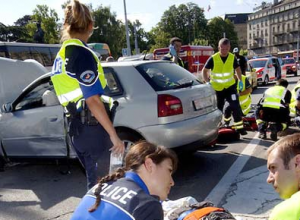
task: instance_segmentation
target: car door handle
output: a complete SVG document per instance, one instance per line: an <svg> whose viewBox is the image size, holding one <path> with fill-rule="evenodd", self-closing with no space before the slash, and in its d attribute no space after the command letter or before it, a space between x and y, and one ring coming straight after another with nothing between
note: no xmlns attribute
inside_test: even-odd
<svg viewBox="0 0 300 220"><path fill-rule="evenodd" d="M50 117L49 120L51 122L56 122L58 119L58 117L54 116L52 117Z"/></svg>

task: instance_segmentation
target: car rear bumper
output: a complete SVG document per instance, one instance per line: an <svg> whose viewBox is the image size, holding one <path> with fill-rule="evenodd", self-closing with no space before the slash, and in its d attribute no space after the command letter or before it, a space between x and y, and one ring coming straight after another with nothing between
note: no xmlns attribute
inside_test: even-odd
<svg viewBox="0 0 300 220"><path fill-rule="evenodd" d="M222 118L222 113L218 110L213 111L213 112L190 119L178 122L171 123L162 125L156 125L144 127L138 129L139 131L147 141L157 144L162 145L169 148L175 148L181 146L190 144L196 142L202 143L202 146L199 146L199 148L203 147L207 145L217 138L218 130L218 126Z"/></svg>

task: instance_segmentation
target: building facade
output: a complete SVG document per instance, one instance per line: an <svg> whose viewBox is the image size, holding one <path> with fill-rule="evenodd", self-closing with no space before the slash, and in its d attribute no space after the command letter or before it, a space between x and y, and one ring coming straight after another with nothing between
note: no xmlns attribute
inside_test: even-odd
<svg viewBox="0 0 300 220"><path fill-rule="evenodd" d="M249 13L242 13L238 14L225 14L224 19L228 19L233 23L235 31L237 32L238 40L239 38L238 44L240 49L246 50L248 48L247 41L247 22Z"/></svg>
<svg viewBox="0 0 300 220"><path fill-rule="evenodd" d="M300 22L300 0L285 0L281 1L275 0L273 1L275 2L266 4L264 1L261 6L258 7L259 10L248 16L247 29L248 56L253 56L269 54L277 55L284 52L297 50L299 44Z"/></svg>

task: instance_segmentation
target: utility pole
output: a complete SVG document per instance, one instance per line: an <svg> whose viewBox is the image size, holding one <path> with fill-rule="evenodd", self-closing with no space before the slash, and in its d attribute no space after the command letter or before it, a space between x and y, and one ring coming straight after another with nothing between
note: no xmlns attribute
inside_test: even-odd
<svg viewBox="0 0 300 220"><path fill-rule="evenodd" d="M135 53L138 54L140 53L138 46L137 35L136 25L134 25L134 29L135 43Z"/></svg>
<svg viewBox="0 0 300 220"><path fill-rule="evenodd" d="M300 23L299 19L300 15L298 12L296 15L296 17L298 21L298 29L297 44L297 54L296 61L299 66L299 42L300 28Z"/></svg>
<svg viewBox="0 0 300 220"><path fill-rule="evenodd" d="M126 4L126 0L123 0L124 4L125 21L125 29L126 33L127 49L127 55L130 56L131 56L131 51L130 44L129 35L128 24L127 19Z"/></svg>

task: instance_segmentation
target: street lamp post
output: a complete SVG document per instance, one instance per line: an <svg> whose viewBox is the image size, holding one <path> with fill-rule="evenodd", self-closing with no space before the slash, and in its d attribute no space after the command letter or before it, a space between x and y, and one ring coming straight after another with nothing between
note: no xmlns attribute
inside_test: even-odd
<svg viewBox="0 0 300 220"><path fill-rule="evenodd" d="M300 30L300 26L298 23L298 30L297 43L297 58L296 59L298 64L299 62L299 40Z"/></svg>
<svg viewBox="0 0 300 220"><path fill-rule="evenodd" d="M123 0L124 4L125 21L125 29L126 33L127 49L127 55L130 56L131 56L131 50L130 46L129 33L128 26L127 17L126 6L126 2L127 1Z"/></svg>

